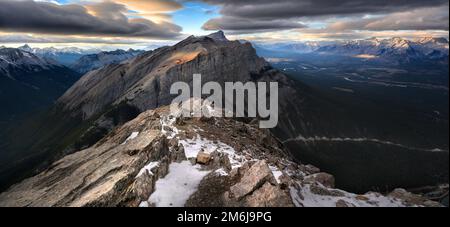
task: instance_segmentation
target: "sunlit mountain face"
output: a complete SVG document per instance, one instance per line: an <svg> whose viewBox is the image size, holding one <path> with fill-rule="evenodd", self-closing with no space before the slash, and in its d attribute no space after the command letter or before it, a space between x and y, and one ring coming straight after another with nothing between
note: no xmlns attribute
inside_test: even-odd
<svg viewBox="0 0 450 227"><path fill-rule="evenodd" d="M279 0L10 0L0 0L0 206L324 206L448 206L449 139L449 0ZM194 90L193 74L202 74L202 83L215 82L222 87L227 82L278 82L278 125L266 130L258 127L259 118L182 117L169 111L169 105L176 96L170 93L172 84L184 81L189 89ZM210 112L212 107L207 103L202 106Z"/></svg>

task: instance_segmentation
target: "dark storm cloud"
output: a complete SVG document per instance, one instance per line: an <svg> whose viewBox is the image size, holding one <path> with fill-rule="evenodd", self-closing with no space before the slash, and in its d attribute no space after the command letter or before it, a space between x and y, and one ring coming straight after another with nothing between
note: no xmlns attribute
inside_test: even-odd
<svg viewBox="0 0 450 227"><path fill-rule="evenodd" d="M94 15L89 14L87 8L80 5L58 5L50 3L29 1L22 1L2 0L0 3L0 31L26 32L60 34L114 36L158 38L175 38L180 35L181 27L168 22L155 23L147 19L135 18L137 19L130 19L125 16L127 9L124 5L108 2L99 3L95 5L91 5L89 10L93 11Z"/></svg>
<svg viewBox="0 0 450 227"><path fill-rule="evenodd" d="M281 30L307 27L305 25L297 22L285 20L271 20L267 21L263 20L251 20L243 18L227 17L223 17L209 20L208 22L204 24L203 29L208 30L215 30L219 29L228 30L233 30L256 31L279 30Z"/></svg>
<svg viewBox="0 0 450 227"><path fill-rule="evenodd" d="M280 22L280 25L304 18L310 19L317 17L323 18L330 17L339 17L368 14L385 14L408 11L420 8L443 6L447 5L447 10L449 0L280 0L276 1L272 0L201 0L207 3L221 6L221 11L222 17L213 19L209 21L205 24L204 29L211 30L219 29L230 30L247 30L253 24L267 24L266 29L276 28L276 22ZM241 23L242 27L237 25L232 26L234 22L245 19L248 24Z"/></svg>
<svg viewBox="0 0 450 227"><path fill-rule="evenodd" d="M329 27L330 30L338 31L353 30L384 31L382 30L449 30L449 19L448 6L446 7L425 8L404 12L394 13L378 18L368 18L357 20L333 23Z"/></svg>
<svg viewBox="0 0 450 227"><path fill-rule="evenodd" d="M448 0L361 0L279 0L277 1L271 0L203 0L204 2L223 6L221 13L224 15L246 18L273 19L313 16L339 15L369 13L394 12L408 10L423 7L430 7L442 5L449 2Z"/></svg>

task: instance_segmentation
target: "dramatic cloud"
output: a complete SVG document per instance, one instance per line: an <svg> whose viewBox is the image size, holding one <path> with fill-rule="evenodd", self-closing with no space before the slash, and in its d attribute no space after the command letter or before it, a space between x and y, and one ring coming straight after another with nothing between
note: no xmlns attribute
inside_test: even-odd
<svg viewBox="0 0 450 227"><path fill-rule="evenodd" d="M221 17L223 18L212 19L207 22L203 27L203 29L208 30L216 30L247 31L255 31L278 30L283 30L288 29L303 28L307 26L298 22L283 20L268 20L270 21L263 20L251 20L243 18L225 17Z"/></svg>
<svg viewBox="0 0 450 227"><path fill-rule="evenodd" d="M327 28L333 31L360 30L378 31L389 30L449 30L449 21L448 4L446 7L428 8L419 9L406 12L393 13L383 17L367 18L358 20L339 22L333 23Z"/></svg>
<svg viewBox="0 0 450 227"><path fill-rule="evenodd" d="M57 34L109 36L134 37L139 37L165 39L171 39L179 36L182 28L174 24L167 21L160 21L157 23L142 17L130 18L126 16L130 11L125 5L110 1L91 4L85 6L73 4L67 5L58 5L53 3L43 2L2 0L0 3L0 31L6 31ZM161 11L172 9L175 5L171 7L160 8ZM122 2L133 2L132 0L124 1ZM152 0L147 2L161 2Z"/></svg>
<svg viewBox="0 0 450 227"><path fill-rule="evenodd" d="M169 0L115 0L115 2L121 3L127 5L131 9L140 11L148 13L155 13L170 12L178 10L183 8L183 6L179 3L175 1Z"/></svg>
<svg viewBox="0 0 450 227"><path fill-rule="evenodd" d="M199 26L208 31L217 30L225 30L232 38L254 40L305 40L357 39L375 36L407 36L412 37L433 35L448 37L449 23L449 0L113 0L112 0L0 0L0 32L9 36L0 35L0 42L15 43L13 39L38 43L52 42L59 43L69 42L74 43L116 43L121 44L154 41L172 41L181 39L191 34L182 34L182 28L175 21L195 35L203 35L205 32L199 30Z"/></svg>
<svg viewBox="0 0 450 227"><path fill-rule="evenodd" d="M56 43L60 44L67 43L77 43L100 44L121 44L126 45L139 44L143 44L148 43L148 41L139 39L121 38L116 38L94 37L81 37L62 35L46 35L44 36L40 35L18 34L4 34L0 33L0 43Z"/></svg>
<svg viewBox="0 0 450 227"><path fill-rule="evenodd" d="M179 10L183 8L182 4L179 3L173 0L113 0L114 2L122 4L128 6L126 7L134 12L128 14L137 16L158 22L165 21L170 21L171 17L169 13Z"/></svg>
<svg viewBox="0 0 450 227"><path fill-rule="evenodd" d="M401 29L404 27L410 29L406 25L408 19L417 17L412 13L405 13L402 15L395 15L396 13L407 12L418 9L437 7L445 8L448 11L448 0L374 0L370 1L364 0L281 0L277 1L269 0L260 0L256 1L250 0L201 0L207 3L221 6L220 12L223 16L209 21L204 25L204 29L209 30L215 30L219 29L235 31L251 31L254 24L254 32L263 31L266 29L276 29L278 24L279 29L291 29L297 26L304 27L299 23L293 23L300 21L314 21L315 18L321 20L328 18L357 17L357 21L367 14L386 15L395 14L391 17L387 17L386 22L390 19L400 19L397 17L402 17L402 24L397 27ZM415 20L411 28L415 27L429 29L433 27L440 29L445 22L441 21L436 25L432 25L434 19L438 20L440 19L434 16L433 19L421 21ZM388 25L388 23L381 23L378 25L371 25L378 30L383 30L383 24ZM391 25L385 29L396 29L396 26ZM448 23L448 12L447 13L447 25Z"/></svg>
<svg viewBox="0 0 450 227"><path fill-rule="evenodd" d="M281 0L277 1L269 0L260 0L256 1L252 0L202 0L206 3L221 5L223 7L221 11L222 15L246 18L271 19L292 18L310 16L343 15L353 14L378 13L395 12L409 10L422 7L428 7L439 6L449 2L446 0L374 0L370 1L364 0Z"/></svg>

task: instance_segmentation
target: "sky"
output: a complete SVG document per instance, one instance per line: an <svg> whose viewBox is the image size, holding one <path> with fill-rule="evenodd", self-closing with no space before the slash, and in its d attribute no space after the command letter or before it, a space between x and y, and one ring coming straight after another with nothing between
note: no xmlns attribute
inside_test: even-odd
<svg viewBox="0 0 450 227"><path fill-rule="evenodd" d="M242 39L261 42L289 42L342 40L353 39L402 37L411 39L428 36L449 38L449 0L108 0L0 0L0 46L18 46L27 43L34 47L46 47L51 46L60 47L73 46L85 48L130 48L147 49L157 46L171 44L191 35L205 35L222 29L230 39Z"/></svg>

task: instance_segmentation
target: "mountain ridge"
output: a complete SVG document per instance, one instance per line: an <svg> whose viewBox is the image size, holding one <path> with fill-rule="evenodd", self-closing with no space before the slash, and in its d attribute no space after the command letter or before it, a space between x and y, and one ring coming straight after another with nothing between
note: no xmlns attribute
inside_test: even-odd
<svg viewBox="0 0 450 227"><path fill-rule="evenodd" d="M144 51L130 49L128 50L121 50L120 49L113 51L102 51L98 53L90 54L81 56L78 60L72 63L69 67L78 72L82 74L101 68L108 65L115 64L128 60L137 56L143 53Z"/></svg>
<svg viewBox="0 0 450 227"><path fill-rule="evenodd" d="M68 66L76 61L81 57L88 54L92 54L96 53L101 52L101 50L95 49L83 49L75 47L55 48L56 47L36 48L31 47L27 44L23 44L25 45L17 48L31 53L32 53L42 58L47 59L52 59L59 62L61 64Z"/></svg>

